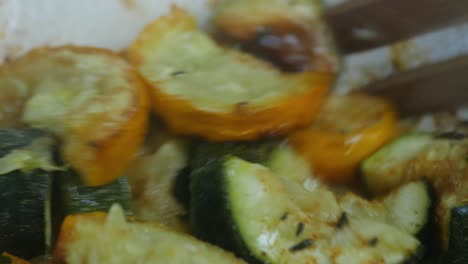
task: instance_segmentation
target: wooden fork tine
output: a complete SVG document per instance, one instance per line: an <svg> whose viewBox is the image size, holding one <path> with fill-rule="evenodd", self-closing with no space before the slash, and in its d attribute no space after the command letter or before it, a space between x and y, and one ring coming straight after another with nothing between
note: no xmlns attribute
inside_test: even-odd
<svg viewBox="0 0 468 264"><path fill-rule="evenodd" d="M412 37L419 34L462 23L468 20L468 0L352 0L332 8L326 11L325 17L335 34L338 44L343 52L346 53L361 51L389 44Z"/></svg>
<svg viewBox="0 0 468 264"><path fill-rule="evenodd" d="M449 110L464 106L468 106L468 54L451 60L422 67L405 72L396 74L385 79L373 82L359 91L382 96L388 98L396 104L402 116L414 115L441 110Z"/></svg>

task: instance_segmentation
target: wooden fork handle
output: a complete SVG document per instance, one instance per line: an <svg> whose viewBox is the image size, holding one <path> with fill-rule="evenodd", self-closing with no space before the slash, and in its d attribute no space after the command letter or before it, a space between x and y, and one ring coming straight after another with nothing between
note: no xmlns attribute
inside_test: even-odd
<svg viewBox="0 0 468 264"><path fill-rule="evenodd" d="M412 37L412 36L468 21L468 0L351 0L330 9L326 11L325 17L335 34L338 44L344 53L349 53L368 49L389 44Z"/></svg>

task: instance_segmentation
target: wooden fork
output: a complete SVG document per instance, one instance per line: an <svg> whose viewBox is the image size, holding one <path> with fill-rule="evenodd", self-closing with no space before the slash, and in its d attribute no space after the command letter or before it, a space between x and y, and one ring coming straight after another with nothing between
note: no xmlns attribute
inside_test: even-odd
<svg viewBox="0 0 468 264"><path fill-rule="evenodd" d="M327 10L325 16L334 33L340 48L345 54L349 54L387 45L425 33L444 28L461 24L468 21L468 1L464 0L350 0ZM412 115L442 110L450 110L462 106L468 106L468 54L456 58L396 74L384 79L373 82L359 90L389 98L398 106L403 116Z"/></svg>

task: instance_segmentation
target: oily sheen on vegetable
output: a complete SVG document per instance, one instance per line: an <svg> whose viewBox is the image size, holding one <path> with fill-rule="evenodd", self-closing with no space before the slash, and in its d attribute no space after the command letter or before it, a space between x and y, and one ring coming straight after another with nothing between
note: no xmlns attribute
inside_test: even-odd
<svg viewBox="0 0 468 264"><path fill-rule="evenodd" d="M0 67L0 83L2 91L6 91L8 101L4 104L14 104L9 109L14 109L15 113L8 114L3 120L5 125L27 125L53 133L62 140L61 153L64 160L79 172L86 184L94 186L109 183L121 175L130 163L146 132L148 107L147 91L141 79L125 61L110 51L95 48L71 47L43 48L34 50L22 57ZM13 118L18 118L14 124L11 123Z"/></svg>
<svg viewBox="0 0 468 264"><path fill-rule="evenodd" d="M456 223L464 223L468 220L467 214L457 214L456 208L464 208L468 199L468 191L466 187L468 182L468 140L463 134L455 132L434 133L418 132L404 135L387 144L363 162L361 168L363 176L363 181L367 188L372 194L377 195L388 192L408 182L424 178L431 182L436 192L438 199L435 214L440 231L440 235L443 249L453 254L457 251L457 255L451 257L467 256L460 254L459 250L451 249L452 245L457 245L461 241L459 237L466 229L460 224L455 229L451 223L454 218ZM450 241L457 241L456 244L450 243Z"/></svg>
<svg viewBox="0 0 468 264"><path fill-rule="evenodd" d="M284 74L270 65L238 51L226 49L218 45L206 34L197 29L195 18L180 9L174 8L171 13L160 18L147 26L140 34L128 50L130 61L151 86L153 109L167 124L171 130L179 134L200 136L206 139L218 141L229 140L251 140L267 135L279 135L308 124L312 121L332 81L332 75L309 72L298 74Z"/></svg>
<svg viewBox="0 0 468 264"><path fill-rule="evenodd" d="M295 195L306 195L307 191L299 192L291 192L295 177L288 180L285 176L279 176L264 166L247 162L233 156L226 156L210 162L201 168L194 170L191 179L191 224L196 236L231 250L242 256L252 263L410 263L419 258L421 244L413 235L385 218L380 218L369 215L360 215L352 209L341 203L335 195L326 189L312 191L309 196L311 203L318 202L312 199L327 199L328 206L312 208L308 211L304 210L297 201L299 197L291 198ZM423 215L428 209L423 203L421 208Z"/></svg>

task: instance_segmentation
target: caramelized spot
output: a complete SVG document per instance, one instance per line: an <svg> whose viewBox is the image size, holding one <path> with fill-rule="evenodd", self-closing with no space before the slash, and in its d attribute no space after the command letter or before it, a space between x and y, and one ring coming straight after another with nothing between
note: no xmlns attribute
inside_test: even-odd
<svg viewBox="0 0 468 264"><path fill-rule="evenodd" d="M222 32L218 32L215 37L221 42L228 43L234 43L236 47L244 51L252 54L259 58L272 63L284 71L289 72L301 72L311 70L327 72L333 72L336 67L333 62L333 59L328 57L324 54L322 54L315 48L316 44L313 31L311 29L288 22L279 21L274 24L261 26L256 29L257 33L252 35L250 38L241 40L231 38L228 34Z"/></svg>

